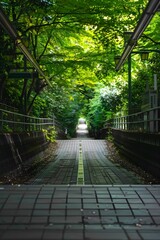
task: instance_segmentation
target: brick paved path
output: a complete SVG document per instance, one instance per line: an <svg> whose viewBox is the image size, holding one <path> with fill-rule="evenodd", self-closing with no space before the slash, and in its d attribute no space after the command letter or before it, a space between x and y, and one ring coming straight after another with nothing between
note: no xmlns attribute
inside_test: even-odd
<svg viewBox="0 0 160 240"><path fill-rule="evenodd" d="M78 173L79 165L80 160L83 161L83 168L82 170L84 175L83 180L84 184L133 184L140 183L140 179L130 172L119 166L114 164L109 160L109 156L105 140L98 140L88 139L78 138L80 139L68 140L58 140L58 149L56 154L56 158L52 161L39 173L32 179L27 184L77 184Z"/></svg>
<svg viewBox="0 0 160 240"><path fill-rule="evenodd" d="M134 185L140 181L131 173L110 161L105 141L86 139L84 135L78 139L58 141L59 146L56 157L36 176L24 185L0 185L0 240L160 240L160 185Z"/></svg>
<svg viewBox="0 0 160 240"><path fill-rule="evenodd" d="M24 185L20 186L0 186L0 240L72 240L130 240L160 240L160 186L126 185L110 185L104 186L92 185L78 186L74 185L68 186L44 185Z"/></svg>

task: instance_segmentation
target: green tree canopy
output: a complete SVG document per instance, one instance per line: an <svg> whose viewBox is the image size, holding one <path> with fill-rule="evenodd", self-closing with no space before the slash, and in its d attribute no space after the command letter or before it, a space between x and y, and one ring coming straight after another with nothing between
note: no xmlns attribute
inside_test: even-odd
<svg viewBox="0 0 160 240"><path fill-rule="evenodd" d="M106 111L116 112L120 109L119 104L126 106L127 98L126 90L127 88L127 71L126 64L120 72L115 72L114 56L122 53L124 46L124 41L123 37L124 31L133 31L148 1L146 0L115 1L101 0L92 0L88 1L84 0L37 0L33 1L29 0L2 0L1 6L18 32L23 42L37 61L45 74L50 80L52 87L47 86L45 81L41 78L33 77L30 79L21 78L16 80L8 77L10 72L14 71L18 72L27 71L33 72L32 66L26 62L14 43L4 31L1 27L0 30L0 40L1 44L0 55L1 66L0 81L1 86L0 101L13 104L18 107L20 111L30 114L42 116L48 116L57 115L58 119L65 118L64 125L69 126L72 121L76 122L80 113L84 114L89 106L90 115L96 112L96 109L103 114L102 120L98 112L100 120L95 120L100 122L100 127L106 118ZM159 47L159 18L157 14L144 33L144 37L140 39L137 48L142 49L142 46L150 49L153 45ZM133 83L139 76L139 69L143 67L138 58L133 58ZM117 98L112 97L115 89L121 93L125 92L123 102L118 102L122 96L116 95ZM97 94L96 90L98 83L102 83L101 96ZM151 66L153 70L154 54L152 55ZM98 107L98 102L103 104ZM140 91L135 93L140 95ZM159 69L158 63L156 68Z"/></svg>

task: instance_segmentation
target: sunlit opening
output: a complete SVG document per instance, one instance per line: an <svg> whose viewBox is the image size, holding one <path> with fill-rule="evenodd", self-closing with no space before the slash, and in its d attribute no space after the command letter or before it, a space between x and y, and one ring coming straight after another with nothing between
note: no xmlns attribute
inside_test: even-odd
<svg viewBox="0 0 160 240"><path fill-rule="evenodd" d="M82 134L87 134L88 132L88 126L87 128L86 120L84 118L80 118L78 122L77 129L77 134L84 135Z"/></svg>

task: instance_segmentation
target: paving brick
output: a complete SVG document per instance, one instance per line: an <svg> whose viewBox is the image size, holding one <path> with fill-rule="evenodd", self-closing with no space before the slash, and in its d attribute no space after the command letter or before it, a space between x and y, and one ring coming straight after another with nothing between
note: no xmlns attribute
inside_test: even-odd
<svg viewBox="0 0 160 240"><path fill-rule="evenodd" d="M69 209L81 209L82 208L82 204L80 203L68 203L67 205L66 203L66 208Z"/></svg>
<svg viewBox="0 0 160 240"><path fill-rule="evenodd" d="M67 213L66 211L67 215L68 216L82 216L84 214L84 210L82 209L67 209Z"/></svg>
<svg viewBox="0 0 160 240"><path fill-rule="evenodd" d="M98 206L97 203L84 203L83 206L84 209L95 209L95 210L99 208L99 204Z"/></svg>
<svg viewBox="0 0 160 240"><path fill-rule="evenodd" d="M160 216L160 208L158 206L158 209L150 209L148 210L151 215L154 216Z"/></svg>
<svg viewBox="0 0 160 240"><path fill-rule="evenodd" d="M122 231L124 230L119 231L119 230L114 231L116 230L105 230L101 231L86 231L85 234L86 239L89 238L87 239L98 240L126 240L128 239L124 232Z"/></svg>
<svg viewBox="0 0 160 240"><path fill-rule="evenodd" d="M159 204L151 203L146 203L145 206L146 209L158 209L160 207Z"/></svg>
<svg viewBox="0 0 160 240"><path fill-rule="evenodd" d="M146 209L146 206L142 203L131 203L130 206L132 209Z"/></svg>
<svg viewBox="0 0 160 240"><path fill-rule="evenodd" d="M65 216L52 216L50 217L49 218L49 222L51 223L58 224L62 224L60 223L64 224L66 223L66 221Z"/></svg>
<svg viewBox="0 0 160 240"><path fill-rule="evenodd" d="M160 225L160 216L155 217L154 215L153 217L152 217L156 225Z"/></svg>
<svg viewBox="0 0 160 240"><path fill-rule="evenodd" d="M143 203L141 199L137 198L139 199L135 198L137 199L133 198L132 199L128 199L128 202L131 204L142 204Z"/></svg>
<svg viewBox="0 0 160 240"><path fill-rule="evenodd" d="M37 224L43 224L41 223L46 224L48 221L48 217L46 216L40 216L42 217L37 216L33 216L31 219L31 224L34 224L32 223Z"/></svg>
<svg viewBox="0 0 160 240"><path fill-rule="evenodd" d="M139 219L136 218L132 216L122 217L124 216L118 216L118 220L120 225L132 225L136 226L137 223L139 223Z"/></svg>
<svg viewBox="0 0 160 240"><path fill-rule="evenodd" d="M42 238L42 230L38 229L40 230L21 230L17 229L19 230L13 230L7 231L1 236L1 240L23 240L21 239L26 240L38 240Z"/></svg>
<svg viewBox="0 0 160 240"><path fill-rule="evenodd" d="M113 202L113 200L109 198L98 198L98 203L104 203L108 204Z"/></svg>
<svg viewBox="0 0 160 240"><path fill-rule="evenodd" d="M76 203L80 203L80 205L82 201L81 200L81 199L68 198L68 203L75 204ZM85 199L83 199L83 202L87 201L90 202L89 200L91 199ZM97 201L94 199L92 199L90 200L92 201L93 200L95 202Z"/></svg>
<svg viewBox="0 0 160 240"><path fill-rule="evenodd" d="M105 203L107 204L102 203L104 204L100 203L96 205L98 206L97 207L100 209L105 209L103 210L108 209L113 209L114 207L114 205L112 204Z"/></svg>
<svg viewBox="0 0 160 240"><path fill-rule="evenodd" d="M78 230L74 231L76 230L67 230L69 231L65 231L64 236L64 240L80 240L84 239L83 236L83 231Z"/></svg>
<svg viewBox="0 0 160 240"><path fill-rule="evenodd" d="M132 216L132 211L131 210L121 209L116 209L116 215L119 216L127 216L125 217L129 216Z"/></svg>
<svg viewBox="0 0 160 240"><path fill-rule="evenodd" d="M133 239L134 240L142 240L142 239L139 234L138 234L136 230L127 230L126 233L127 231L128 240L132 239L131 240ZM153 239L152 238L152 240L153 240Z"/></svg>
<svg viewBox="0 0 160 240"><path fill-rule="evenodd" d="M148 211L148 210L143 209L145 210L138 209L134 210L136 209L133 209L133 213L135 216L136 217L142 216L140 217L145 216L150 216L149 212Z"/></svg>
<svg viewBox="0 0 160 240"><path fill-rule="evenodd" d="M43 236L43 240L61 240L63 235L63 231L59 231L55 230L51 229L53 230L48 230L44 232Z"/></svg>
<svg viewBox="0 0 160 240"><path fill-rule="evenodd" d="M62 204L66 203L66 198L56 198L52 199L52 204L58 204L62 203Z"/></svg>
<svg viewBox="0 0 160 240"><path fill-rule="evenodd" d="M106 224L117 224L118 222L118 221L117 217L110 217L105 216L101 217L101 223L105 225ZM125 217L125 219L126 219L126 218Z"/></svg>
<svg viewBox="0 0 160 240"><path fill-rule="evenodd" d="M37 210L33 210L32 215L35 216L40 216L38 217L42 216L46 216L50 215L50 211L48 210L39 209Z"/></svg>
<svg viewBox="0 0 160 240"><path fill-rule="evenodd" d="M66 208L66 204L64 203L65 204L60 203L62 204L55 203L57 204L52 204L50 208L53 209L65 209Z"/></svg>
<svg viewBox="0 0 160 240"><path fill-rule="evenodd" d="M16 218L15 216L14 223L17 224L29 224L31 218L27 216L17 216Z"/></svg>
<svg viewBox="0 0 160 240"><path fill-rule="evenodd" d="M122 203L114 203L115 210L116 209L130 209L130 206L128 204Z"/></svg>
<svg viewBox="0 0 160 240"><path fill-rule="evenodd" d="M0 215L3 216L13 216L17 213L17 209L3 209L0 211Z"/></svg>
<svg viewBox="0 0 160 240"><path fill-rule="evenodd" d="M101 216L116 216L117 215L115 211L115 210L106 209L104 210L100 210Z"/></svg>
<svg viewBox="0 0 160 240"><path fill-rule="evenodd" d="M0 224L11 224L13 221L13 216L0 216Z"/></svg>
<svg viewBox="0 0 160 240"><path fill-rule="evenodd" d="M140 231L140 237L141 235L142 239L149 240L159 240L160 238L160 228L159 230L155 231L157 230L151 231L150 232L148 231L144 232Z"/></svg>
<svg viewBox="0 0 160 240"><path fill-rule="evenodd" d="M52 210L49 211L50 216L61 216L65 215L65 210L63 209L64 210L60 209L62 210L56 209Z"/></svg>
<svg viewBox="0 0 160 240"><path fill-rule="evenodd" d="M43 204L45 203L41 204L36 203L34 207L34 209L38 209L42 210L45 209L49 209L50 207L50 205L48 204Z"/></svg>
<svg viewBox="0 0 160 240"><path fill-rule="evenodd" d="M67 216L66 221L67 224L77 224L82 223L82 216Z"/></svg>

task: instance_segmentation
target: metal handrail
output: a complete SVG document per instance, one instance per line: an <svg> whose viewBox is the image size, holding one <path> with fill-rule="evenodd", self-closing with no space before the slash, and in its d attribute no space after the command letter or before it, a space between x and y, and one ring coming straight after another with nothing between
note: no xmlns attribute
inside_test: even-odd
<svg viewBox="0 0 160 240"><path fill-rule="evenodd" d="M41 118L30 116L15 112L13 112L3 109L0 108L0 132L11 132L31 131L39 131L43 129L43 128L47 128L51 126L55 126L56 128L56 122L55 117L51 118Z"/></svg>
<svg viewBox="0 0 160 240"><path fill-rule="evenodd" d="M155 107L157 108L152 108L145 111L140 112L124 116L117 117L106 122L104 127L107 127L108 125L113 128L126 131L146 132L153 133L159 133L160 131L160 107Z"/></svg>

